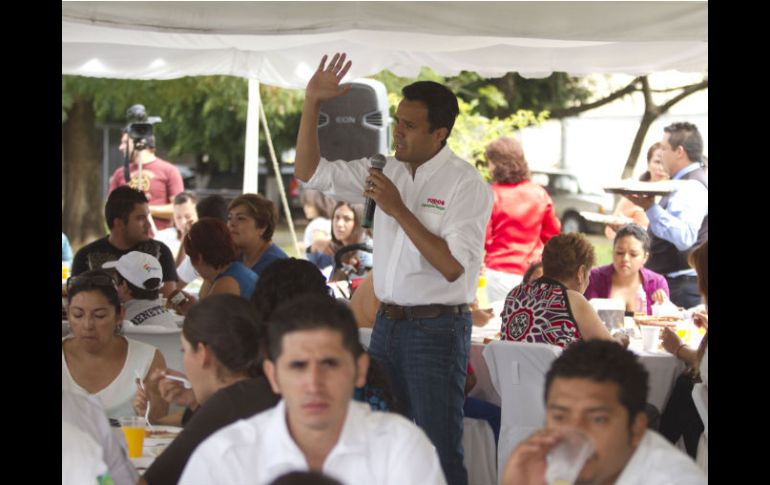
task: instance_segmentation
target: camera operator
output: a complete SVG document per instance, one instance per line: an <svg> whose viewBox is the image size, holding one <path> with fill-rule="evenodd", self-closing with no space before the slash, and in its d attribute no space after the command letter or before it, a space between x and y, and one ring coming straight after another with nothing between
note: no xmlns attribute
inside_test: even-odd
<svg viewBox="0 0 770 485"><path fill-rule="evenodd" d="M126 185L143 191L149 200L151 216L154 220L156 229L160 230L173 226L173 200L176 195L184 190L183 181L181 175L176 167L168 162L155 156L155 138L152 131L152 123L161 121L156 117L147 118L144 106L140 105L134 105L128 109L127 116L129 123L127 128L123 131L119 148L126 160L131 162L118 168L113 174L110 181L109 192L120 186ZM124 172L127 164L130 176L128 182Z"/></svg>

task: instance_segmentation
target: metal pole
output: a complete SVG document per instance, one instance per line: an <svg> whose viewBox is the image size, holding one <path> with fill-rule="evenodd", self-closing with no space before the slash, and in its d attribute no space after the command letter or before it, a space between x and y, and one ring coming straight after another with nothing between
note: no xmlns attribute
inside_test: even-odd
<svg viewBox="0 0 770 485"><path fill-rule="evenodd" d="M298 258L302 257L298 247L297 239L293 223L291 212L288 203L282 177L274 150L263 106L260 102L259 110L264 130L273 167L277 176L277 183L282 203L289 227L290 232L292 239L294 248Z"/></svg>

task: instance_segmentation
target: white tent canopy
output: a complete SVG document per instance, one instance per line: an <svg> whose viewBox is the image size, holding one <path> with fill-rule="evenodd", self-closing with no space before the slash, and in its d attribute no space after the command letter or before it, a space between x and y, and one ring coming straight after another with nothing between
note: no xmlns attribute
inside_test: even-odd
<svg viewBox="0 0 770 485"><path fill-rule="evenodd" d="M612 73L642 74L668 70L697 73L708 69L708 2L541 2L62 2L62 73L106 78L165 79L199 75L231 75L249 78L249 99L243 192L255 192L257 185L259 82L286 88L304 88L323 54L345 51L354 62L346 79L369 76L386 69L400 76L415 77L424 65L447 77L463 70L473 71L490 78L514 71L530 77L546 76L554 70L573 74Z"/></svg>
<svg viewBox="0 0 770 485"><path fill-rule="evenodd" d="M168 79L182 76L220 74L240 76L281 87L303 88L323 53L347 52L354 61L350 78L369 76L386 68L401 76L416 76L421 66L428 66L444 76L470 70L492 78L513 71L541 77L553 71L585 74L606 72L640 74L673 69L688 72L707 70L708 2L565 2L62 2L62 73L91 76L144 79Z"/></svg>

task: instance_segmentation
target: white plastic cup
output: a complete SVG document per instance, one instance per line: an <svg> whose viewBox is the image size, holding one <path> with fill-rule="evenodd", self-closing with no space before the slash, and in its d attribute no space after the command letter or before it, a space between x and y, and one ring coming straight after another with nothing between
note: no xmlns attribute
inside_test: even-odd
<svg viewBox="0 0 770 485"><path fill-rule="evenodd" d="M646 325L640 325L640 329L641 333L643 350L649 352L656 350L659 339L660 331L660 327L656 326Z"/></svg>
<svg viewBox="0 0 770 485"><path fill-rule="evenodd" d="M547 453L546 484L553 485L573 484L577 479L586 462L595 453L595 448L591 439L585 434L575 429L568 428L562 430L563 436L563 440Z"/></svg>

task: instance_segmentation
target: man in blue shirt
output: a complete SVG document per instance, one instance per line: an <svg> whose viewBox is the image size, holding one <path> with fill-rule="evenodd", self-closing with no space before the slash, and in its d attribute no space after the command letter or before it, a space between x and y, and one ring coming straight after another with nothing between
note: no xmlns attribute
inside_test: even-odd
<svg viewBox="0 0 770 485"><path fill-rule="evenodd" d="M708 238L708 177L702 166L703 150L703 140L695 125L685 122L676 122L664 128L664 136L661 142L663 164L672 176L672 180L682 181L677 190L661 199L660 203L655 203L653 196L628 196L630 200L644 209L650 221L648 230L652 240L650 255L645 267L665 276L668 283L672 302L681 307L690 308L701 303L695 270L688 266L687 257L690 251Z"/></svg>

